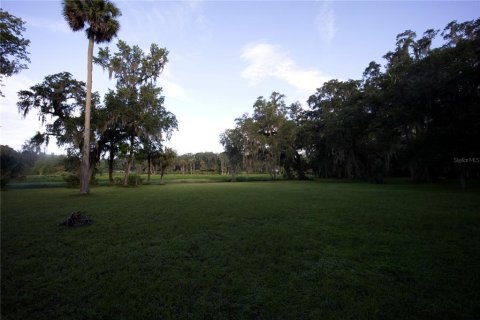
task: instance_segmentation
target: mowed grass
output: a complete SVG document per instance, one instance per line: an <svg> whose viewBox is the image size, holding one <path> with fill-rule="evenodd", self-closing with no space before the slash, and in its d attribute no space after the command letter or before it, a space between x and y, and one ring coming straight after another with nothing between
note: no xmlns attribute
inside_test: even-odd
<svg viewBox="0 0 480 320"><path fill-rule="evenodd" d="M8 183L8 188L12 189L23 188L41 188L62 187L66 187L66 183L61 173L56 174L48 175L27 175L21 180L13 180ZM163 184L176 183L201 183L224 182L230 182L232 178L231 175L222 175L214 173L205 173L185 174L169 173L164 176ZM273 180L269 174L263 174L241 173L236 175L236 180L239 182L252 181L268 181ZM93 187L100 185L101 186L109 186L109 179L108 174L103 173L95 175L96 183ZM144 184L160 184L161 179L159 174L151 175L149 182L147 174L141 174L142 182ZM123 182L124 174L119 172L113 174L114 179L118 179ZM278 180L283 180L283 177L277 177Z"/></svg>
<svg viewBox="0 0 480 320"><path fill-rule="evenodd" d="M399 184L377 185L354 183L280 181L264 182L153 185L136 188L97 187L89 197L80 196L73 189L21 189L2 192L1 277L1 319L478 319L480 312L480 198L479 188L464 192L450 186ZM71 211L84 210L94 221L92 226L70 229L57 226Z"/></svg>

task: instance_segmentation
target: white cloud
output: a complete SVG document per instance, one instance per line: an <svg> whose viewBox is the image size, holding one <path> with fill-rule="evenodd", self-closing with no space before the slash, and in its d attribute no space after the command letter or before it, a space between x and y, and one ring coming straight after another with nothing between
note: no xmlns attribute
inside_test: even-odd
<svg viewBox="0 0 480 320"><path fill-rule="evenodd" d="M189 102L190 99L185 88L180 85L175 79L172 73L171 68L172 68L170 64L167 64L162 73L159 80L159 84L163 89L163 94L166 98L168 103L170 98L172 98L184 102Z"/></svg>
<svg viewBox="0 0 480 320"><path fill-rule="evenodd" d="M316 29L321 40L326 43L330 43L334 38L336 33L335 20L335 14L333 9L328 2L323 2L315 18L314 23Z"/></svg>
<svg viewBox="0 0 480 320"><path fill-rule="evenodd" d="M270 77L276 78L284 81L298 90L305 93L312 93L325 82L331 79L323 74L318 70L314 69L303 69L297 65L295 61L285 52L278 47L267 43L248 44L244 49L241 57L249 63L247 67L242 71L241 76L249 81L249 85L255 85L259 83L263 80Z"/></svg>
<svg viewBox="0 0 480 320"><path fill-rule="evenodd" d="M223 149L219 142L219 136L225 129L232 125L231 120L221 119L209 116L197 116L193 118L187 114L178 114L177 118L179 122L179 131L174 132L170 141L166 141L165 145L174 149L180 154L203 152L207 151L216 152L222 152Z"/></svg>

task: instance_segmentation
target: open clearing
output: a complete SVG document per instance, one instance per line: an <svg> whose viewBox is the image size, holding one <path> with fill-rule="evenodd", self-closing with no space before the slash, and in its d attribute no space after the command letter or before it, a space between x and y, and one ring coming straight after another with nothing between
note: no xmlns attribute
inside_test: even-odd
<svg viewBox="0 0 480 320"><path fill-rule="evenodd" d="M475 319L480 313L480 194L478 188L464 192L450 186L437 185L340 183L279 181L275 182L258 182L149 185L138 188L97 187L88 198L77 195L77 190L59 188L10 190L2 192L1 210L2 319L360 319L412 318L425 319ZM83 210L95 222L91 226L67 229L58 225L71 211Z"/></svg>

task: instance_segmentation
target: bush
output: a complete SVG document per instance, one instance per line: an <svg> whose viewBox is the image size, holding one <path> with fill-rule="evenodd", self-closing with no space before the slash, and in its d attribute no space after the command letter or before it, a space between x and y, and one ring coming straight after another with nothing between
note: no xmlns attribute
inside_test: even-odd
<svg viewBox="0 0 480 320"><path fill-rule="evenodd" d="M136 174L132 174L134 175L129 175L128 180L128 186L135 186L142 185L143 180L140 175Z"/></svg>
<svg viewBox="0 0 480 320"><path fill-rule="evenodd" d="M119 177L115 177L114 180L114 185L118 186L122 186L123 184L123 178Z"/></svg>
<svg viewBox="0 0 480 320"><path fill-rule="evenodd" d="M129 187L133 187L137 186L142 185L143 180L139 174L130 174L128 178L128 185ZM124 178L119 177L115 177L117 178L114 178L114 184L118 186L123 186L124 184Z"/></svg>
<svg viewBox="0 0 480 320"><path fill-rule="evenodd" d="M66 182L66 186L69 188L75 188L80 186L80 179L78 175L77 174L69 173L64 173L66 174L62 174L62 177L65 182Z"/></svg>
<svg viewBox="0 0 480 320"><path fill-rule="evenodd" d="M63 173L62 176L63 180L66 182L66 186L69 188L76 188L80 186L80 178L78 174L70 173ZM92 177L90 181L90 186L99 185L99 182L97 178L96 177Z"/></svg>
<svg viewBox="0 0 480 320"><path fill-rule="evenodd" d="M20 154L13 149L8 146L1 145L0 148L0 166L1 170L0 185L1 189L5 188L7 183L12 179L17 177L21 175L23 170L23 164L21 160Z"/></svg>

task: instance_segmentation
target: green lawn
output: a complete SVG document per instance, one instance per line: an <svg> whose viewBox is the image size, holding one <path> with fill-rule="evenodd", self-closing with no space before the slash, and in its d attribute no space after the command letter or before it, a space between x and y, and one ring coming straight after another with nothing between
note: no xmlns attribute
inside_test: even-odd
<svg viewBox="0 0 480 320"><path fill-rule="evenodd" d="M8 187L11 188L32 188L65 187L66 185L65 181L61 173L48 175L27 175L21 180L13 180L9 182ZM193 174L183 174L172 173L164 175L164 183L190 183L231 182L231 175L224 175L208 173L203 174L199 173ZM271 180L271 176L268 174L250 174L242 173L237 175L237 182L254 181L267 181ZM144 184L160 184L160 175L151 175L149 183L147 174L140 174ZM109 181L108 174L102 173L95 176L98 185L103 186L109 185ZM114 179L119 178L123 182L124 173L114 173ZM283 176L277 179L282 180Z"/></svg>
<svg viewBox="0 0 480 320"><path fill-rule="evenodd" d="M383 185L310 181L306 182L273 182L209 183L172 183L164 186L152 185L136 188L96 187L88 197L79 196L77 190L60 188L6 190L1 192L1 319L478 319L480 311L480 193L478 187L465 192L448 185L415 185L401 182ZM83 210L95 221L91 226L69 229L57 225L70 211Z"/></svg>

